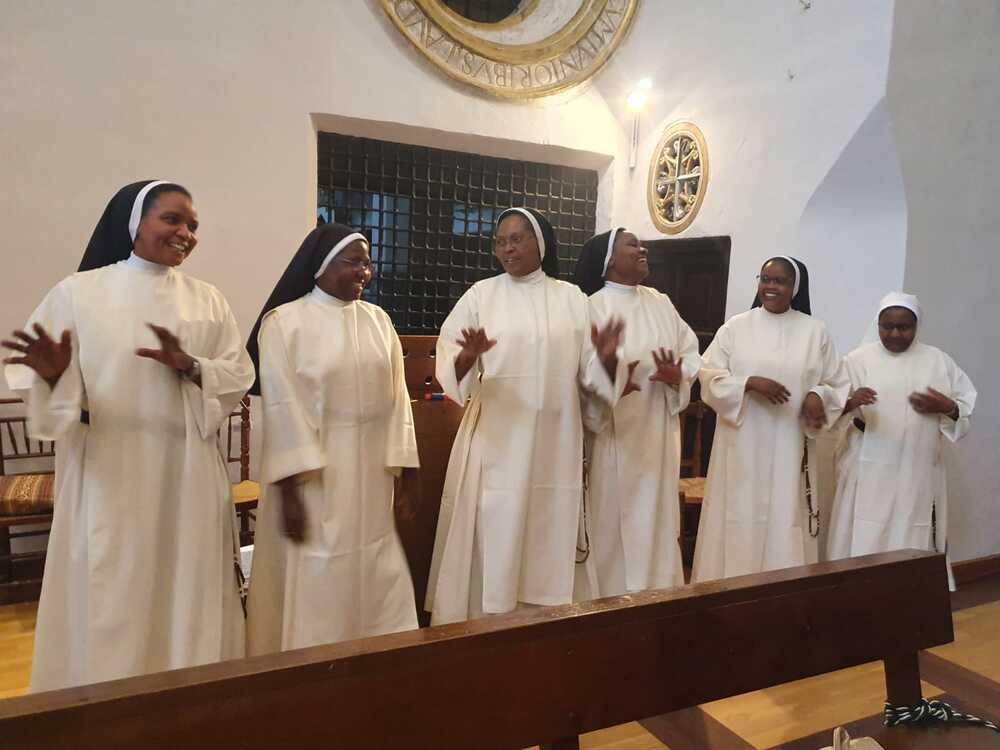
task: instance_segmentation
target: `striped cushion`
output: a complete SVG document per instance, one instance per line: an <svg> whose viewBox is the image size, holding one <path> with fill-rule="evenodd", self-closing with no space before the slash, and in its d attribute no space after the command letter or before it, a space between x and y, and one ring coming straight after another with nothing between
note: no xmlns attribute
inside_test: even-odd
<svg viewBox="0 0 1000 750"><path fill-rule="evenodd" d="M0 476L0 516L38 515L51 513L53 509L54 487L54 474L25 474L6 476Z"/></svg>

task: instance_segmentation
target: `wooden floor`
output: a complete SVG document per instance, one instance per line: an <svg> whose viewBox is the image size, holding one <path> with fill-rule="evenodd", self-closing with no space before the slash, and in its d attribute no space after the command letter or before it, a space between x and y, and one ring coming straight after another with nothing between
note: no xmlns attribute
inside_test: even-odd
<svg viewBox="0 0 1000 750"><path fill-rule="evenodd" d="M0 699L20 695L26 692L29 680L33 646L37 602L0 606Z"/></svg>
<svg viewBox="0 0 1000 750"><path fill-rule="evenodd" d="M590 750L654 750L666 747L675 750L817 750L830 742L831 727L853 723L865 732L877 730L884 696L883 671L879 662L722 700L679 712L590 733L581 739L581 747ZM925 697L937 696L995 720L1000 718L1000 601L984 601L968 590L955 597L955 642L922 655ZM28 686L37 603L0 606L0 698L23 694ZM1000 737L983 729L961 729L959 747L977 747L980 742L994 742L1000 748ZM981 591L997 592L997 581L985 581Z"/></svg>

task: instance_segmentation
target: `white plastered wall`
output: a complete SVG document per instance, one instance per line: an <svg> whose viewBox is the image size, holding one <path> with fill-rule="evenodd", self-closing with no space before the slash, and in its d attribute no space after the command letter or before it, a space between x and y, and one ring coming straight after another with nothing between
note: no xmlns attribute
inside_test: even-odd
<svg viewBox="0 0 1000 750"><path fill-rule="evenodd" d="M897 3L888 92L888 100L900 153L909 209L905 289L919 296L925 313L918 336L948 352L972 379L980 393L970 433L962 442L945 448L950 494L949 541L952 559L960 560L1000 554L1000 473L997 460L1000 441L1000 328L1000 297L996 288L1000 270L996 239L1000 236L1000 213L996 206L1000 190L1000 148L996 145L1000 112L1000 4L993 2L947 2L939 0L908 0Z"/></svg>
<svg viewBox="0 0 1000 750"><path fill-rule="evenodd" d="M621 49L589 87L531 104L494 101L443 78L396 32L374 0L227 3L81 2L10 3L0 35L0 114L4 125L0 156L11 189L0 208L5 250L0 316L8 327L21 321L55 280L73 269L109 193L124 183L149 176L180 180L193 190L202 217L201 244L185 269L220 286L247 331L276 276L314 221L317 127L395 139L598 168L602 175L598 230L613 221L653 236L645 199L646 166L664 125L682 116L698 121L708 138L712 167L708 198L686 236L729 234L733 239L729 315L746 307L761 258L791 252L830 273L814 273L814 309L829 322L842 348L855 340L857 324L836 297L848 278L865 301L900 283L902 247L883 250L890 258L871 277L858 281L811 238L803 216L812 200L814 221L823 221L823 182L884 96L892 15L889 0L813 0L808 11L796 0L741 4L710 0L693 9L679 0L645 0ZM638 169L627 169L625 95L637 79L648 76L654 80L654 93L642 118ZM840 252L862 252L870 222L842 244Z"/></svg>
<svg viewBox="0 0 1000 750"><path fill-rule="evenodd" d="M649 161L665 127L681 118L695 122L705 135L710 155L710 179L705 201L697 218L681 237L731 235L732 247L727 317L748 308L755 291L754 277L763 259L778 254L792 254L810 265L813 312L828 322L840 349L854 344L866 308L902 281L905 223L902 187L892 149L867 167L870 178L859 183L852 195L841 189L852 164L892 142L887 119L877 114L886 89L893 4L887 0L818 0L805 4L792 0L736 4L722 0L699 2L696 6L672 1L643 3L630 37L596 83L627 130L631 120L624 98L637 81L648 76L654 85L641 116L637 168L629 170L626 157L615 161L613 220L647 238L659 235L649 217L645 195ZM877 248L884 261L861 277L848 268ZM886 210L860 212L858 223L842 224L843 215L868 203ZM844 305L842 292L848 284L863 313ZM835 240L817 229L836 223L839 229ZM628 154L624 134L620 153Z"/></svg>
<svg viewBox="0 0 1000 750"><path fill-rule="evenodd" d="M619 128L598 91L592 88L522 105L486 98L439 75L392 26L375 0L215 1L102 0L28 2L4 2L0 39L0 166L6 187L1 207L3 261L0 289L0 327L19 326L56 280L73 271L105 203L119 186L143 178L167 178L191 188L201 217L200 244L184 269L218 286L228 298L244 332L248 331L269 291L305 234L315 225L317 127L338 126L413 143L512 157L522 148L527 157L600 169L604 177L598 223L608 222L611 174L607 167L618 148Z"/></svg>

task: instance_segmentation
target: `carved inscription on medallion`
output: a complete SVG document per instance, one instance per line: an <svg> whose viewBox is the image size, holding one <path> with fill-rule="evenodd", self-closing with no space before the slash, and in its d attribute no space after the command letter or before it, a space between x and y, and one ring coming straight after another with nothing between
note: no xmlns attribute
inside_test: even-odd
<svg viewBox="0 0 1000 750"><path fill-rule="evenodd" d="M709 179L707 146L703 134L692 122L677 122L668 127L653 154L650 167L647 191L648 206L652 220L659 230L668 234L678 234L692 223L703 201Z"/></svg>
<svg viewBox="0 0 1000 750"><path fill-rule="evenodd" d="M458 16L438 0L381 0L385 11L396 26L420 52L451 77L501 97L525 99L551 94L584 82L603 65L626 33L633 17L638 0L567 0L561 8L562 19L555 10L549 13L520 11L500 24L477 23ZM503 27L503 33L493 30L492 26ZM557 28L552 29L554 14ZM540 28L548 33L540 37Z"/></svg>

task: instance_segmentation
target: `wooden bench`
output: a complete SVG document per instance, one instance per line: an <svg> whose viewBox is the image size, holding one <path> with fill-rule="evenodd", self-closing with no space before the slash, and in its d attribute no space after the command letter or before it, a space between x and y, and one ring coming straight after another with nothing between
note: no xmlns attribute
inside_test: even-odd
<svg viewBox="0 0 1000 750"><path fill-rule="evenodd" d="M877 660L884 661L888 701L912 705L921 699L918 651L954 640L944 558L940 555L907 550L559 607L535 609L492 618L146 676L0 701L0 743L5 748L94 748L125 747L268 750L278 747L380 748L523 748L541 742L556 748L576 748L578 734L649 717L746 692Z"/></svg>

